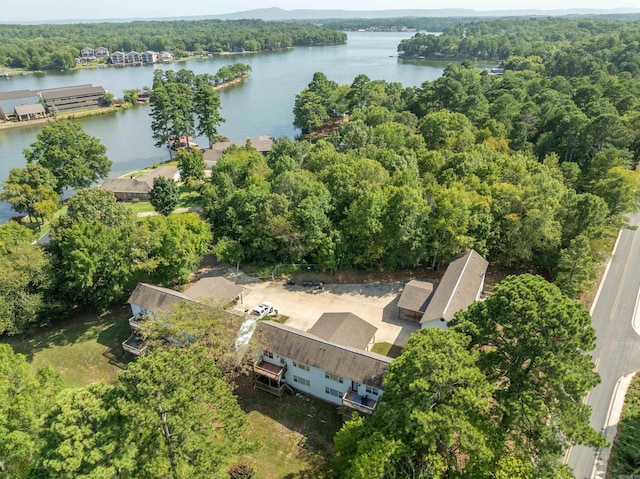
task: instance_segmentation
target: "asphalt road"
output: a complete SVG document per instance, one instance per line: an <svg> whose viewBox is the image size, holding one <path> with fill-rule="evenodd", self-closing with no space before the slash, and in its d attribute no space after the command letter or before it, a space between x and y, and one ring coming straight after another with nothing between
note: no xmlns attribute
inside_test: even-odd
<svg viewBox="0 0 640 479"><path fill-rule="evenodd" d="M598 431L612 433L616 426L605 429L608 413L618 379L631 372L640 369L640 338L632 326L633 318L640 291L640 230L625 229L621 233L617 247L599 295L592 311L592 323L597 335L597 341L593 356L596 367L601 376L601 383L588 394L587 403L592 407L591 426ZM606 465L602 458L603 452L584 447L574 447L570 452L567 463L573 468L576 479L604 478ZM636 225L640 224L640 213L631 217L631 224ZM596 462L598 466L597 472L593 474Z"/></svg>

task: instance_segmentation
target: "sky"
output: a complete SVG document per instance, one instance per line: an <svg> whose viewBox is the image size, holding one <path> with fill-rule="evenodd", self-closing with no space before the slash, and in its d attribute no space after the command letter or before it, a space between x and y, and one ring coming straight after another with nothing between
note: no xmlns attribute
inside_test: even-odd
<svg viewBox="0 0 640 479"><path fill-rule="evenodd" d="M414 8L427 9L450 8L465 8L477 10L536 9L564 9L577 8L606 9L619 8L640 8L640 0L613 0L606 2L599 0L521 0L517 2L510 0L351 0L324 0L320 1L288 0L184 0L176 2L175 0L104 0L98 1L76 0L2 0L0 19L2 23L71 19L129 18L140 17L149 18L222 14L267 7L278 7L289 10L294 9L308 9L378 10Z"/></svg>

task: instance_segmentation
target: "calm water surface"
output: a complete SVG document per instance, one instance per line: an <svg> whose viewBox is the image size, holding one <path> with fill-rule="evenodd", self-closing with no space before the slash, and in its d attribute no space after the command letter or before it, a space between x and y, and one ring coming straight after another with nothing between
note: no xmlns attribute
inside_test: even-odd
<svg viewBox="0 0 640 479"><path fill-rule="evenodd" d="M445 63L432 62L414 63L402 61L396 57L396 48L402 39L410 37L411 33L388 33L354 32L348 34L347 45L291 49L286 51L254 54L217 56L211 59L176 63L170 65L95 69L0 78L0 91L47 88L85 84L100 85L118 97L122 97L123 90L151 86L154 68L173 69L187 68L197 73L215 73L223 65L242 62L252 67L251 77L239 84L220 90L222 115L227 121L220 126L220 133L236 141L263 134L274 136L295 136L292 111L295 97L310 81L316 71L324 72L328 78L341 84L350 82L362 72L371 78L399 82L406 86L414 86L441 76ZM153 145L148 106L138 106L126 111L79 120L87 133L96 137L107 147L107 155L114 162L110 176L118 176L169 158L166 148L157 148ZM24 166L25 160L22 151L34 142L43 125L0 131L0 181L4 180L11 168ZM14 214L7 204L0 203L0 222L5 221ZM200 138L197 142L206 146L206 139Z"/></svg>

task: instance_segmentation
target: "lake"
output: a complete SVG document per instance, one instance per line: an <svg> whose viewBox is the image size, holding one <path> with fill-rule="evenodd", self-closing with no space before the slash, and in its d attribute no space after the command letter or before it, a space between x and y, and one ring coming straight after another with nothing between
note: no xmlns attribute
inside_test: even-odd
<svg viewBox="0 0 640 479"><path fill-rule="evenodd" d="M413 33L349 32L347 45L301 48L256 54L222 55L207 59L161 65L118 68L88 69L0 78L0 91L49 88L86 84L100 85L118 97L122 97L123 90L152 86L154 68L179 70L184 67L197 73L215 73L224 65L241 62L252 66L251 77L241 83L219 90L223 117L227 120L219 128L219 133L235 141L263 134L275 137L285 136L294 137L296 132L292 124L295 97L311 80L314 73L320 71L336 82L350 84L358 74L363 73L371 78L401 83L406 86L415 86L440 77L446 62L411 62L397 58L396 49L400 41L413 35ZM107 147L107 155L113 162L110 176L118 176L169 158L168 149L154 147L148 106L140 105L126 111L79 120L87 133L96 137ZM43 125L36 125L0 131L0 181L4 180L11 168L24 166L25 160L22 151L35 140ZM6 203L0 203L0 223L15 215ZM208 144L205 138L198 138L197 142L202 145Z"/></svg>

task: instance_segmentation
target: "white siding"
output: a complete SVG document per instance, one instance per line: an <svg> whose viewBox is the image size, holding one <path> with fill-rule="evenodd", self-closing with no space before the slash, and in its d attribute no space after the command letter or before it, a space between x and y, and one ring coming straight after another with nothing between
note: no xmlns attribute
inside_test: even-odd
<svg viewBox="0 0 640 479"><path fill-rule="evenodd" d="M273 353L273 358L263 354L263 360L272 364L279 365L287 364L287 370L284 376L284 382L303 392L336 405L342 405L342 397L352 386L352 379L344 377L342 383L333 379L327 378L325 370L308 365L309 369L308 371L293 364L298 362ZM364 396L365 394L373 399L380 398L383 392L381 389L376 389L377 395L372 392L367 392L367 385L358 383L358 394ZM308 387L305 382L295 381L293 376L309 380ZM331 390L338 392L339 396L331 394ZM330 389L329 394L326 388Z"/></svg>

